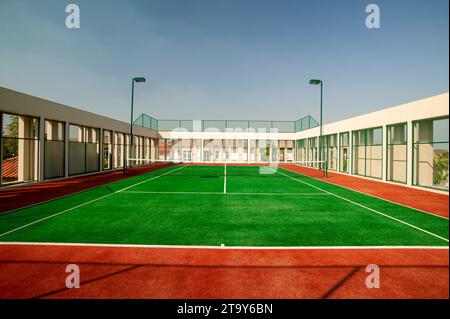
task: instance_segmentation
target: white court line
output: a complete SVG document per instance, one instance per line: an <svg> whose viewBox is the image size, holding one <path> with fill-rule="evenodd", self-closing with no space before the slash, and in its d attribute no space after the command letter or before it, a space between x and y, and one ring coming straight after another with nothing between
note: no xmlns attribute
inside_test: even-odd
<svg viewBox="0 0 450 319"><path fill-rule="evenodd" d="M271 193L263 192L259 193L241 192L231 192L233 193L227 192L228 193L220 192L180 192L148 191L124 191L121 193L138 194L171 194L178 195L176 194L183 195L252 195L275 196L279 195L286 196L329 196L329 194L323 193Z"/></svg>
<svg viewBox="0 0 450 319"><path fill-rule="evenodd" d="M184 249L208 249L215 250L213 249L221 250L226 249L231 250L235 249L256 250L275 250L273 249L282 250L365 250L400 249L411 250L415 249L434 250L449 250L449 246L229 246L187 245L155 245L133 244L109 244L87 243L62 243L40 242L0 242L0 246L14 245L21 246L69 246L92 247L106 247L129 248L154 248L175 249L179 248Z"/></svg>
<svg viewBox="0 0 450 319"><path fill-rule="evenodd" d="M225 162L224 167L224 192L226 195L227 191L227 167Z"/></svg>
<svg viewBox="0 0 450 319"><path fill-rule="evenodd" d="M297 172L285 168L281 168L283 169L312 179L327 183L341 188L350 190L364 195L372 197L391 203L405 207L411 209L416 210L416 211L430 215L444 219L449 220L449 219L450 218L433 213L432 213L413 207L403 204L390 200L374 195L366 193L344 186L325 180L320 179L313 177L308 176L304 174ZM334 172L332 173L343 175L346 175ZM357 178L361 178L362 177L354 176ZM302 167L304 166L297 165L297 166Z"/></svg>
<svg viewBox="0 0 450 319"><path fill-rule="evenodd" d="M19 230L30 226L40 222L73 210L86 205L97 201L115 194L119 193L136 186L156 179L163 176L186 167L187 166L181 166L181 167L162 174L146 180L139 182L129 186L122 189L94 199L79 205L70 208L54 214L48 216L37 220L32 222L16 228L1 234L0 233L0 237L2 237L9 234Z"/></svg>
<svg viewBox="0 0 450 319"><path fill-rule="evenodd" d="M449 240L445 238L433 233L403 221L399 219L383 213L351 200L341 196L325 190L321 188L306 182L297 179L279 171L276 172L295 181L305 184L314 188L322 191L338 198L351 203L355 205L376 213L380 215L388 218L408 226L415 229L423 232L447 242L449 242Z"/></svg>

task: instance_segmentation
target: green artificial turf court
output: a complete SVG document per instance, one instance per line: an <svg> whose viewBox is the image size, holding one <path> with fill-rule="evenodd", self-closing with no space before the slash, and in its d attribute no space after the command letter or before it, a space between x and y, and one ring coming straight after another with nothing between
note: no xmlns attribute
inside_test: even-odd
<svg viewBox="0 0 450 319"><path fill-rule="evenodd" d="M133 177L0 216L0 242L87 243L108 244L174 245L215 246L256 246L261 247L296 246L448 246L449 223L447 219L422 212L301 175L287 170L253 166L226 166L176 165L149 173Z"/></svg>

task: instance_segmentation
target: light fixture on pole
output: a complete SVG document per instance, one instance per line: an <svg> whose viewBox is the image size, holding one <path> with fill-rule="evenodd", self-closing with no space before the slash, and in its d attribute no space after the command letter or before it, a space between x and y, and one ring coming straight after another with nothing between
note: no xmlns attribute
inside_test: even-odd
<svg viewBox="0 0 450 319"><path fill-rule="evenodd" d="M322 113L323 107L323 81L318 79L311 79L309 82L310 85L320 85L320 127L319 146L319 166L321 170L322 168L322 162L321 164L322 157L323 133L323 111Z"/></svg>
<svg viewBox="0 0 450 319"><path fill-rule="evenodd" d="M134 77L132 80L132 85L131 106L131 111L130 132L130 156L131 156L133 149L133 123L134 93L134 83L143 83L147 80L143 77ZM124 148L124 156L123 171L125 175L127 169L126 146Z"/></svg>

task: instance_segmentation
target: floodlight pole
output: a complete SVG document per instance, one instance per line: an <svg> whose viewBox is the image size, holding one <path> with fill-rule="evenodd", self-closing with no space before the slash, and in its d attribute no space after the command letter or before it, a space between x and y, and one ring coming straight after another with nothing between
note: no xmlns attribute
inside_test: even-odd
<svg viewBox="0 0 450 319"><path fill-rule="evenodd" d="M134 139L133 138L133 123L134 103L134 86L135 82L145 82L145 78L141 77L134 77L132 80L132 84L131 105L131 110L130 131L130 157L133 150ZM124 152L124 157L123 172L125 175L127 168L127 158L126 145L125 143ZM125 141L126 143L126 138Z"/></svg>
<svg viewBox="0 0 450 319"><path fill-rule="evenodd" d="M319 146L319 162L321 162L322 156L323 137L323 81L321 81L320 84L320 127ZM322 163L320 163L320 167L322 168Z"/></svg>
<svg viewBox="0 0 450 319"><path fill-rule="evenodd" d="M322 159L322 155L323 137L323 81L321 80L315 79L311 79L309 83L309 84L314 85L319 85L320 83L320 124L319 145L319 166L322 171L322 163L320 163ZM325 177L327 177L327 169L325 164Z"/></svg>

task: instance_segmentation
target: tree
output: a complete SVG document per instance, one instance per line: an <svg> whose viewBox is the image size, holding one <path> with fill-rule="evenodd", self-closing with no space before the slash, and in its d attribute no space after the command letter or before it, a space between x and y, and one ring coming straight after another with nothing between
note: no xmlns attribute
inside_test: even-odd
<svg viewBox="0 0 450 319"><path fill-rule="evenodd" d="M433 163L433 168L434 166L433 173L433 184L436 185L443 187L448 188L449 171L448 167L449 161L449 155L448 151L445 151L441 153L434 154Z"/></svg>
<svg viewBox="0 0 450 319"><path fill-rule="evenodd" d="M19 117L17 116L12 116L12 121L7 125L4 136L3 141L3 159L6 159L18 156L18 139L15 137L18 137L18 132L19 128L18 121ZM8 137L12 137L13 138L8 138Z"/></svg>

